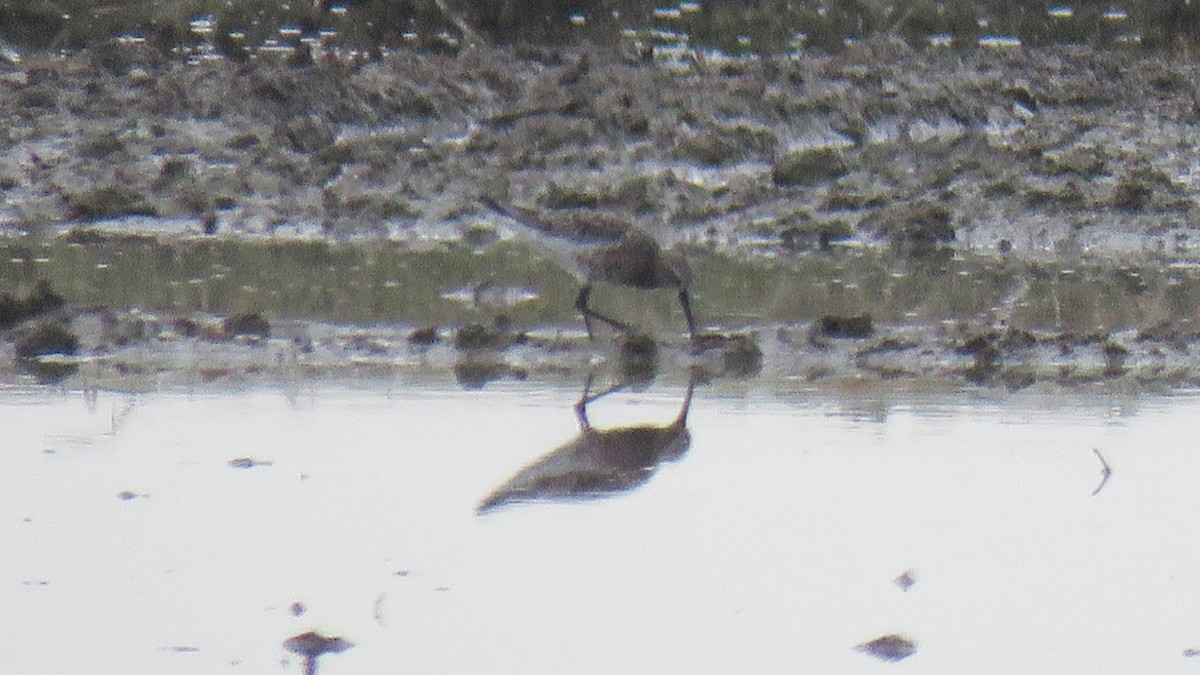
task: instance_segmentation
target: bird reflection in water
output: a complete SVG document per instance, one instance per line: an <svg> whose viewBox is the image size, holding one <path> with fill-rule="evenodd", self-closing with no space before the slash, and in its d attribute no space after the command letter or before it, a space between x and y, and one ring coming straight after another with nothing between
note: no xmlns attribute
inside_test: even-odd
<svg viewBox="0 0 1200 675"><path fill-rule="evenodd" d="M631 490L647 481L661 463L682 457L689 448L691 439L686 423L694 387L694 378L689 382L678 417L666 426L643 425L604 430L592 426L587 415L587 404L623 388L623 383L596 394L591 393L593 378L590 374L575 409L581 430L578 436L525 467L484 499L476 511L482 515L510 503L538 501L564 501L603 497Z"/></svg>

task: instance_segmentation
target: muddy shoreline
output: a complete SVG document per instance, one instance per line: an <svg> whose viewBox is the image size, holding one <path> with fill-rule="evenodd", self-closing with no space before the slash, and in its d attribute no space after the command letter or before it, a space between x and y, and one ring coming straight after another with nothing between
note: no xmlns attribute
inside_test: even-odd
<svg viewBox="0 0 1200 675"><path fill-rule="evenodd" d="M467 249L482 256L511 243L509 230L477 205L478 194L500 194L568 224L606 219L642 226L710 267L784 268L768 285L778 288L793 270L854 289L894 276L882 289L920 295L905 279L995 276L975 310L966 300L941 313L936 304L873 306L866 290L815 303L781 300L767 313L737 318L744 299L717 288L736 284L711 271L699 294L715 341L697 347L667 336L678 326L654 327L658 368L701 366L709 376L794 381L938 381L963 386L1171 389L1197 384L1200 306L1191 299L1200 252L1192 227L1199 188L1192 142L1200 116L1200 69L1192 60L1078 48L924 51L881 39L833 56L723 60L676 54L650 60L617 51L477 48L454 55L396 53L379 62L267 59L178 64L132 44L56 58L27 56L1 63L0 233L11 250L5 281L13 298L25 297L47 276L69 303L54 316L79 338L74 381L121 388L122 375L157 373L150 381L268 380L282 372L452 373L465 362L468 385L504 378L574 376L597 360L624 369L621 339L589 344L563 308L519 314L508 344L463 348L454 341L472 323L492 329L498 312L381 314L347 325L330 316L253 303L97 299L88 295L98 282L55 266L63 243L92 252L128 235L143 235L167 249L198 240L306 241L349 250L382 242L408 251ZM264 310L271 334L241 335L221 328L229 315ZM825 321L865 314L875 321L867 335L827 334ZM17 343L39 323L24 320L4 331L5 363L16 364ZM1073 318L1071 292L1122 301ZM847 281L839 276L861 256L880 256L878 268ZM754 368L742 362L740 334L761 354ZM422 346L409 340L418 329L433 330L440 341ZM220 328L188 335L183 319ZM549 304L570 291L535 289ZM474 271L459 284L492 282ZM415 282L393 274L387 281L404 288ZM4 380L28 378L14 365Z"/></svg>

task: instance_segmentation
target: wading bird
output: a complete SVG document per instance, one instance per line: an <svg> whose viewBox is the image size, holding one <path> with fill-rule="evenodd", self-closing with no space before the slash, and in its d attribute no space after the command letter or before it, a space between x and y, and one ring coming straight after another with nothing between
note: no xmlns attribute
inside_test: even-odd
<svg viewBox="0 0 1200 675"><path fill-rule="evenodd" d="M690 447L691 437L687 427L687 417L694 389L694 379L690 380L678 416L666 426L643 425L611 429L598 429L590 424L587 414L587 404L623 388L621 384L597 394L589 393L593 378L589 375L575 410L580 429L578 436L522 469L485 498L476 510L481 515L510 503L521 502L578 500L610 496L633 489L646 482L663 462L679 460Z"/></svg>
<svg viewBox="0 0 1200 675"><path fill-rule="evenodd" d="M603 282L645 290L668 289L676 291L687 322L690 335L694 339L697 334L688 289L691 279L691 271L685 258L677 252L663 251L657 241L647 233L633 228L628 229L614 242L592 245L578 239L574 239L542 220L534 211L513 206L505 206L485 195L479 199L489 209L515 223L527 234L531 234L544 246L559 255L560 261L583 282L576 300L576 307L583 315L589 338L593 337L592 320L598 320L618 330L629 332L632 327L590 308L588 300L594 283Z"/></svg>

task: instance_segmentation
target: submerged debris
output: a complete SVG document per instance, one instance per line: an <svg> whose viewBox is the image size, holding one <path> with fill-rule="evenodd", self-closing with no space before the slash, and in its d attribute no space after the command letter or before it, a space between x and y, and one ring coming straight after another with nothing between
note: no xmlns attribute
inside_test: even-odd
<svg viewBox="0 0 1200 675"><path fill-rule="evenodd" d="M341 637L330 637L322 635L314 631L311 631L288 638L283 644L286 650L304 657L305 661L304 670L305 675L315 675L317 671L316 666L316 659L324 654L339 653L351 648L354 644Z"/></svg>
<svg viewBox="0 0 1200 675"><path fill-rule="evenodd" d="M895 662L905 659L916 652L917 647L915 642L904 636L897 634L889 634L855 646L856 650L861 651L882 660Z"/></svg>
<svg viewBox="0 0 1200 675"><path fill-rule="evenodd" d="M514 367L503 361L483 355L467 355L454 362L453 371L456 379L463 388L468 390L481 389L490 382L509 377L518 380L525 380L528 375L524 369Z"/></svg>
<svg viewBox="0 0 1200 675"><path fill-rule="evenodd" d="M263 466L272 466L274 462L267 460L259 460L248 457L234 458L228 462L228 466L235 468L253 468Z"/></svg>

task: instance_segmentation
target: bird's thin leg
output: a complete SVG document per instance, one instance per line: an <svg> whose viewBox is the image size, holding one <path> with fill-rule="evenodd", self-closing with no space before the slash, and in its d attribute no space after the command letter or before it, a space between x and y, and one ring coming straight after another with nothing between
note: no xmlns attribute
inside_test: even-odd
<svg viewBox="0 0 1200 675"><path fill-rule="evenodd" d="M587 302L591 291L591 284L585 284L580 290L575 303L576 308L583 316L589 340L594 339L591 323L591 319Z"/></svg>
<svg viewBox="0 0 1200 675"><path fill-rule="evenodd" d="M623 382L612 386L599 393L595 394L590 393L591 386L593 382L593 373L589 373L580 399L575 406L575 410L577 417L582 429L590 429L590 423L587 417L586 406L592 402L620 390L624 389L627 385Z"/></svg>
<svg viewBox="0 0 1200 675"><path fill-rule="evenodd" d="M690 335L694 340L697 336L696 327L690 303L690 295L686 288L679 291L679 300L687 321Z"/></svg>
<svg viewBox="0 0 1200 675"><path fill-rule="evenodd" d="M627 333L631 330L630 326L598 312L594 310L588 305L591 289L590 283L583 286L580 291L576 301L576 308L583 315L589 338L592 339L593 335L591 325L591 318L604 322L613 328Z"/></svg>
<svg viewBox="0 0 1200 675"><path fill-rule="evenodd" d="M590 400L590 390L593 380L593 373L589 372L580 398L575 406L575 410L580 427L585 430L590 428L590 423L587 417L586 407Z"/></svg>

